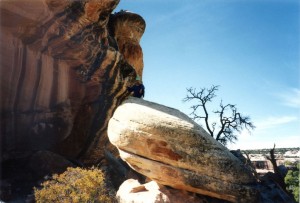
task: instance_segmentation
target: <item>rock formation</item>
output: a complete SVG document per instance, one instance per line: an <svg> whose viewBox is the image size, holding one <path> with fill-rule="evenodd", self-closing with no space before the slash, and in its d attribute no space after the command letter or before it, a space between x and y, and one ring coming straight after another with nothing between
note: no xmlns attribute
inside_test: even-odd
<svg viewBox="0 0 300 203"><path fill-rule="evenodd" d="M131 84L137 74L143 76L143 53L139 43L145 29L145 22L141 16L125 11L111 14L120 0L2 0L0 4L0 121L0 142L1 146L0 161L1 165L0 200L10 201L14 193L19 193L24 186L31 191L34 184L32 180L34 175L42 176L46 173L62 172L66 167L84 164L94 164L105 158L104 150L113 148L107 137L107 125L115 110L127 97L126 86ZM231 201L250 202L256 199L256 190L251 187L255 180L246 168L225 148L214 140L202 129L179 111L138 99L130 99L119 108L110 123L110 141L117 146L123 159L129 163L132 168L158 182L179 189ZM183 197L196 200L174 189L167 190L162 185L154 191L165 191L158 194L170 199ZM138 186L134 189L149 189L148 185ZM271 183L269 188L273 189L275 184ZM114 156L107 152L106 157ZM114 157L108 161L116 162ZM121 175L125 176L126 167Z"/></svg>
<svg viewBox="0 0 300 203"><path fill-rule="evenodd" d="M198 197L179 190L172 189L156 183L155 180L142 185L137 180L129 179L123 183L120 187L117 194L117 198L119 203L145 203L146 201L150 203L181 203L185 202L192 203L208 202L212 203L218 201L209 201L204 197Z"/></svg>
<svg viewBox="0 0 300 203"><path fill-rule="evenodd" d="M258 193L252 186L256 181L252 174L242 163L239 159L234 156L223 146L215 140L198 125L187 116L177 110L136 98L130 98L117 108L113 116L109 122L108 133L110 141L119 149L121 158L127 162L133 169L155 181L161 184L170 186L174 188L193 192L234 202L256 202Z"/></svg>
<svg viewBox="0 0 300 203"><path fill-rule="evenodd" d="M115 14L110 14L120 1L118 0L32 0L24 1L0 1L1 43L0 89L1 107L1 161L11 159L20 152L22 154L37 150L48 150L62 155L69 158L79 158L86 163L95 163L103 157L103 148L109 144L106 132L107 124L114 110L123 100L126 96L126 87L137 74L142 75L143 65L143 56L139 41L145 29L145 22L142 17L136 14L123 11Z"/></svg>

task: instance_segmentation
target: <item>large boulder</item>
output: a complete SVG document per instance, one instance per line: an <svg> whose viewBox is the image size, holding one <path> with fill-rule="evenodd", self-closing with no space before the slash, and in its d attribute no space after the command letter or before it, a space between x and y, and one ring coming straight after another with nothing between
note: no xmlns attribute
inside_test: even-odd
<svg viewBox="0 0 300 203"><path fill-rule="evenodd" d="M145 29L145 22L141 16L124 11L112 14L112 12L120 0L26 0L0 1L0 22L1 28L0 59L1 137L1 154L0 161L10 160L15 152L27 152L39 150L48 150L70 158L80 158L83 162L93 164L102 159L104 155L103 150L109 144L106 132L107 124L114 110L127 96L126 88L134 79L136 74L142 74L143 66L143 56L139 41ZM128 39L125 44L124 39Z"/></svg>
<svg viewBox="0 0 300 203"><path fill-rule="evenodd" d="M207 202L207 198L203 197L199 197L190 194L184 191L177 190L170 188L168 188L153 181L149 182L145 184L141 184L136 180L132 179L128 179L121 185L117 193L117 198L119 203L184 203L182 202L194 203ZM218 201L208 201L212 203Z"/></svg>
<svg viewBox="0 0 300 203"><path fill-rule="evenodd" d="M113 116L109 122L108 131L109 139L119 150L121 158L127 162L133 169L155 181L161 184L170 186L177 189L189 191L234 202L256 202L258 193L252 186L256 181L251 172L226 148L214 139L196 123L187 116L178 110L136 98L130 98L117 108Z"/></svg>

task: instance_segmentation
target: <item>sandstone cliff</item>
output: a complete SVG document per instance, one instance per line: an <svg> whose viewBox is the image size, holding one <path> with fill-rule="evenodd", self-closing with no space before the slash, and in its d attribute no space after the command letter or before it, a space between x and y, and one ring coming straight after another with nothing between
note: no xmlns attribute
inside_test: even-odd
<svg viewBox="0 0 300 203"><path fill-rule="evenodd" d="M6 160L15 157L18 151L22 154L37 150L49 150L70 158L79 158L86 163L95 163L103 157L103 148L109 144L106 133L107 123L114 110L126 96L126 87L137 74L142 75L143 69L143 54L139 42L145 29L145 22L142 17L134 13L122 12L111 14L120 0L83 0L79 1L63 0L33 0L23 1L0 1L1 39L1 62L0 67L1 83L1 159Z"/></svg>

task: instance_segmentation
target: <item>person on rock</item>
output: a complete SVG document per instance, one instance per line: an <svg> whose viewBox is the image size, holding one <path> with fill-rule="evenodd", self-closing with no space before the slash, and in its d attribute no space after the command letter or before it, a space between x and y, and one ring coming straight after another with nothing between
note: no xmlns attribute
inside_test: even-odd
<svg viewBox="0 0 300 203"><path fill-rule="evenodd" d="M127 87L128 92L132 94L133 97L142 98L144 97L145 92L145 88L141 81L140 77L137 74L136 78L135 83L133 86L129 87Z"/></svg>

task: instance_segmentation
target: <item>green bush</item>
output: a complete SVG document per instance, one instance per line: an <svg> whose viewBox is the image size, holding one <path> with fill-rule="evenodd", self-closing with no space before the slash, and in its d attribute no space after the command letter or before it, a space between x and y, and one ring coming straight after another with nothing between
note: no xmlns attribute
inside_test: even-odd
<svg viewBox="0 0 300 203"><path fill-rule="evenodd" d="M293 193L294 199L295 197L296 202L299 202L299 172L299 164L297 168L298 170L298 171L289 170L286 176L285 176L284 180L287 186L287 190Z"/></svg>
<svg viewBox="0 0 300 203"><path fill-rule="evenodd" d="M34 188L35 199L37 203L53 202L66 203L83 203L87 202L92 203L108 203L113 202L111 198L107 195L107 192L105 188L104 175L102 171L96 168L87 169L77 168L69 168L62 174L53 176L52 179L44 182L41 189Z"/></svg>

